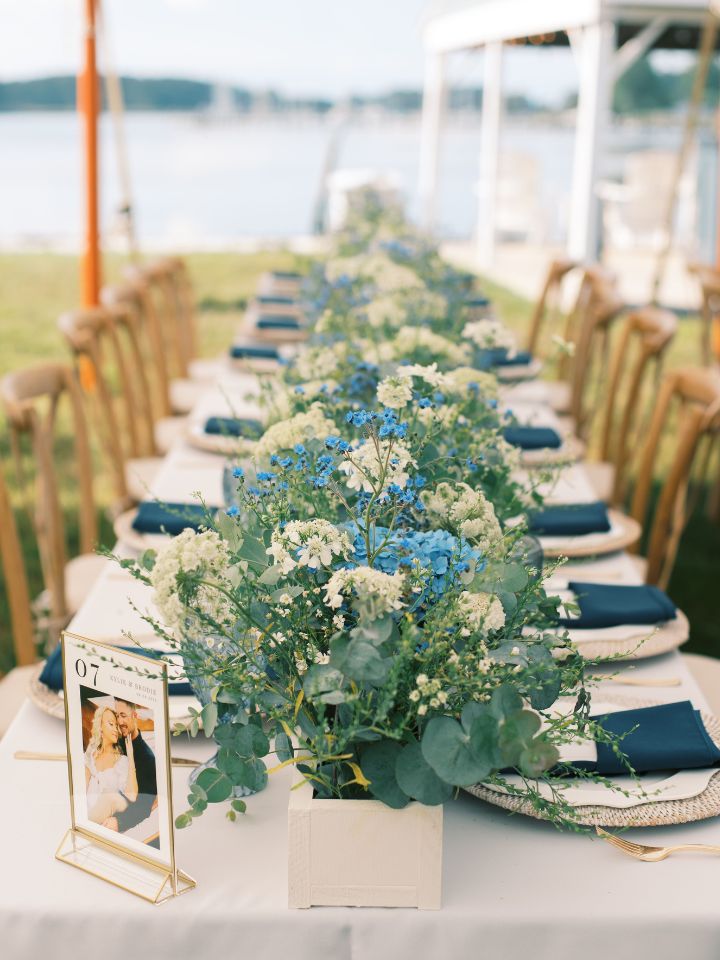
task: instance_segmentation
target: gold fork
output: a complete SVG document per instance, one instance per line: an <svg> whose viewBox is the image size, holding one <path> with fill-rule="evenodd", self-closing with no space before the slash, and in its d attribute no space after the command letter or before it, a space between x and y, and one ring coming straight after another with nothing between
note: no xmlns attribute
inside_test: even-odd
<svg viewBox="0 0 720 960"><path fill-rule="evenodd" d="M683 844L666 847L656 847L632 842L618 836L608 833L599 827L596 827L596 832L600 837L630 856L648 862L658 862L665 859L671 854L678 851L698 851L720 855L720 846L701 844Z"/></svg>

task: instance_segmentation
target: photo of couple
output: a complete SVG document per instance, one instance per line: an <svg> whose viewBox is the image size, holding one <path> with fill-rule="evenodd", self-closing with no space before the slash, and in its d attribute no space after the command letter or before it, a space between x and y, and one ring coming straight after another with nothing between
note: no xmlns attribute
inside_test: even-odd
<svg viewBox="0 0 720 960"><path fill-rule="evenodd" d="M80 685L85 783L88 820L159 850L158 800L156 759L154 749L154 711L139 704Z"/></svg>

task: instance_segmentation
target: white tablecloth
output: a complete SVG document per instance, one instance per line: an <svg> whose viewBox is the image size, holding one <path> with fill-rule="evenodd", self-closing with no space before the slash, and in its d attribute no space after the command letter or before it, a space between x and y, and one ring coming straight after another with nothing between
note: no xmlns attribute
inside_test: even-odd
<svg viewBox="0 0 720 960"><path fill-rule="evenodd" d="M245 960L476 960L555 960L581 957L590 960L717 960L720 956L720 858L682 854L657 865L634 861L597 839L559 832L548 824L513 816L462 793L445 807L443 910L314 908L306 912L287 909L287 802L290 772L274 774L266 791L248 802L248 814L234 825L227 822L221 809L215 807L189 829L177 832L177 864L199 882L196 890L157 908L53 859L55 851L69 825L67 770L63 763L14 760L14 750L65 751L64 726L27 702L0 746L0 957L4 960L75 960L81 952L101 960L241 958ZM123 600L129 588L117 571L104 574L71 627L87 636L111 636L118 626L139 626ZM182 444L171 453L154 489L159 498L182 499L194 488L216 489L221 465ZM637 690L612 684L612 692L655 700L691 699L700 707L704 701L677 653L612 669L638 677L681 677L682 687ZM720 843L719 825L712 821L679 827L634 831L630 835L649 843L698 842ZM582 571L613 582L637 582L639 575L623 554L588 566ZM177 755L207 757L211 751L206 741L172 741ZM187 771L174 768L176 812L185 808Z"/></svg>

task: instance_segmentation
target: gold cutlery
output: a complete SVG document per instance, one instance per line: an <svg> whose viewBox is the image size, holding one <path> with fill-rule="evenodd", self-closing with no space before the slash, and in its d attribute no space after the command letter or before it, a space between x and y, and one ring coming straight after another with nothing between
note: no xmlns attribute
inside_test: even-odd
<svg viewBox="0 0 720 960"><path fill-rule="evenodd" d="M14 758L20 760L67 761L67 755L64 753L48 753L23 750L19 750L14 752ZM192 759L172 756L171 761L174 766L179 766L194 767L199 766L202 761Z"/></svg>
<svg viewBox="0 0 720 960"><path fill-rule="evenodd" d="M679 851L692 851L705 852L720 855L720 846L701 844L683 844L664 847L656 847L632 842L606 832L601 827L596 827L596 831L599 836L623 852L634 858L647 862L658 862L665 859L673 853Z"/></svg>
<svg viewBox="0 0 720 960"><path fill-rule="evenodd" d="M641 687L675 687L680 686L682 682L680 678L671 677L665 678L644 678L601 676L594 676L588 679L597 682L606 682L628 686Z"/></svg>

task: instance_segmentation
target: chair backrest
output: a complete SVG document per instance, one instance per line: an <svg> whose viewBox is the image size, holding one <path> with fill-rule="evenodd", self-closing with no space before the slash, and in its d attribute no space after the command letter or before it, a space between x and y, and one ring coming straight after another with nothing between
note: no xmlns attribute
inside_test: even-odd
<svg viewBox="0 0 720 960"><path fill-rule="evenodd" d="M153 313L163 346L168 377L186 377L189 359L188 354L189 345L187 332L185 326L186 320L184 311L185 301L180 299L179 290L179 272L178 263L175 258L163 258L145 264L128 266L125 271L125 275L131 283L137 284L142 294L145 309Z"/></svg>
<svg viewBox="0 0 720 960"><path fill-rule="evenodd" d="M548 269L540 296L536 303L531 318L526 348L529 352L537 355L544 330L549 320L556 327L561 307L561 298L563 281L571 271L578 266L577 262L569 259L552 260Z"/></svg>
<svg viewBox="0 0 720 960"><path fill-rule="evenodd" d="M689 268L696 276L701 289L701 358L703 363L708 364L712 362L714 353L714 358L720 362L720 270L706 264L694 264Z"/></svg>
<svg viewBox="0 0 720 960"><path fill-rule="evenodd" d="M128 314L124 322L134 342L133 350L137 355L136 363L139 376L145 380L144 393L153 421L171 415L170 380L168 361L159 315L147 284L139 279L104 288L102 292L102 300L105 305L120 307Z"/></svg>
<svg viewBox="0 0 720 960"><path fill-rule="evenodd" d="M664 588L668 584L687 517L688 494L692 469L701 440L707 436L709 441L720 432L720 373L706 368L687 368L669 372L663 379L639 465L638 477L632 501L631 515L642 524L646 522L657 461L663 439L672 437L674 448L666 478L662 484L647 543L647 582Z"/></svg>
<svg viewBox="0 0 720 960"><path fill-rule="evenodd" d="M577 327L572 340L575 346L570 380L571 390L570 412L574 419L576 432L582 437L587 434L594 415L601 403L603 392L603 378L597 374L607 367L608 360L610 324L623 312L624 304L613 279L600 269L590 268L585 271L581 294L582 306L578 308L576 319Z"/></svg>
<svg viewBox="0 0 720 960"><path fill-rule="evenodd" d="M677 318L671 311L648 307L629 314L624 321L612 358L609 377L604 386L605 405L602 424L599 456L601 460L612 463L614 467L614 484L611 500L613 504L621 504L625 495L628 474L642 429L646 425L645 407L641 408L646 383L651 372L659 375L662 359L677 330Z"/></svg>
<svg viewBox="0 0 720 960"><path fill-rule="evenodd" d="M128 501L125 468L126 460L153 454L152 419L148 413L144 382L138 368L142 366L142 359L136 355L135 343L136 339L132 312L126 308L105 306L72 311L64 314L58 319L58 324L77 360L80 371L90 369L90 383L85 389L86 405L113 474L116 497L121 505Z"/></svg>
<svg viewBox="0 0 720 960"><path fill-rule="evenodd" d="M15 663L20 666L30 664L37 660L30 602L30 594L25 571L25 566L11 502L2 471L0 471L0 560L2 564L3 577L10 615Z"/></svg>
<svg viewBox="0 0 720 960"><path fill-rule="evenodd" d="M15 454L21 481L25 485L24 460L22 446L23 435L29 439L34 465L36 495L31 508L46 589L49 593L51 615L54 628L61 627L68 614L65 590L65 568L67 561L66 529L61 505L59 480L55 465L54 446L58 425L58 409L64 397L69 401L70 427L77 483L80 553L90 553L96 545L98 533L92 479L92 463L81 390L73 370L64 364L50 362L8 374L0 383L0 393L6 413L12 446Z"/></svg>

